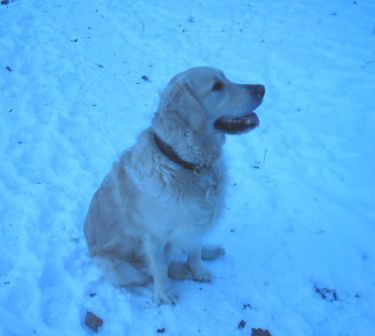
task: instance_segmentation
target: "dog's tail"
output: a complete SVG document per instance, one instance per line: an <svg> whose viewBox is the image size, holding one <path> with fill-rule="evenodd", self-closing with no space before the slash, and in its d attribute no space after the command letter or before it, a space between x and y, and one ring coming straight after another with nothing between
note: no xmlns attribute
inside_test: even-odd
<svg viewBox="0 0 375 336"><path fill-rule="evenodd" d="M93 258L96 265L102 270L108 279L113 285L121 287L131 287L144 286L148 284L152 281L151 275L147 272L145 267L140 264L136 263L132 263L124 259L107 256L97 256Z"/></svg>

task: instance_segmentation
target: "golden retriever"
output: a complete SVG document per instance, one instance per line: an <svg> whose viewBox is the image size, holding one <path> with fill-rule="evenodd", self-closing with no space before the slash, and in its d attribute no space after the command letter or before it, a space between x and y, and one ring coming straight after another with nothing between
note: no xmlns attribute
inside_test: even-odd
<svg viewBox="0 0 375 336"><path fill-rule="evenodd" d="M213 278L202 262L201 239L214 225L223 208L225 171L221 156L226 134L239 134L256 128L260 122L254 111L262 102L265 91L264 85L237 84L228 80L222 71L208 67L197 67L176 75L169 83L161 95L159 107L153 118L151 126L141 133L133 147L124 151L93 196L85 222L84 231L91 256L99 258L108 266L106 271L116 283L123 286L142 285L153 279L154 286L154 302L175 304L177 297L171 290L169 277L209 282ZM204 249L204 259L213 259L219 256L223 249ZM174 258L185 255L186 262L173 262Z"/></svg>

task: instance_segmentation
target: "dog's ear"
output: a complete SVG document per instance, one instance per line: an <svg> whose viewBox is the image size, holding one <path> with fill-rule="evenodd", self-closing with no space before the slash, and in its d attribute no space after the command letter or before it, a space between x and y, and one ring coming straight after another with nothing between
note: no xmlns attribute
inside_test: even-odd
<svg viewBox="0 0 375 336"><path fill-rule="evenodd" d="M189 128L193 130L197 130L201 129L204 125L205 121L205 114L203 109L201 105L195 96L193 91L189 84L185 81L181 81L174 84L173 87L169 89L166 98L168 102L166 107L169 113L175 113L178 118L184 122Z"/></svg>

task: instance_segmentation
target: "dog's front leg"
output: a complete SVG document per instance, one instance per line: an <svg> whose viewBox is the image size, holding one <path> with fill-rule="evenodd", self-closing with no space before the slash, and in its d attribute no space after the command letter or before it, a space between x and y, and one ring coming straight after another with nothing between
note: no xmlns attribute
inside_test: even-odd
<svg viewBox="0 0 375 336"><path fill-rule="evenodd" d="M202 253L201 248L200 246L191 250L188 254L188 264L191 270L193 276L193 280L204 282L211 282L212 280L212 276L208 270L203 266L202 261Z"/></svg>
<svg viewBox="0 0 375 336"><path fill-rule="evenodd" d="M175 304L177 301L177 297L174 293L170 291L170 282L168 276L168 266L166 257L165 252L165 244L155 237L150 237L150 236L145 239L144 244L145 249L148 260L150 271L154 281L154 300L156 304L166 303L171 304Z"/></svg>

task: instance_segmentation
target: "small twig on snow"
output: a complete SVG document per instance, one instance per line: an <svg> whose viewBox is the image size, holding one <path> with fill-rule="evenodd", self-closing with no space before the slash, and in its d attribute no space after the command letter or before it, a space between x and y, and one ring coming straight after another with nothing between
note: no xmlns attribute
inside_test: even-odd
<svg viewBox="0 0 375 336"><path fill-rule="evenodd" d="M268 149L266 149L264 153L263 164L265 164L266 155L268 151Z"/></svg>

